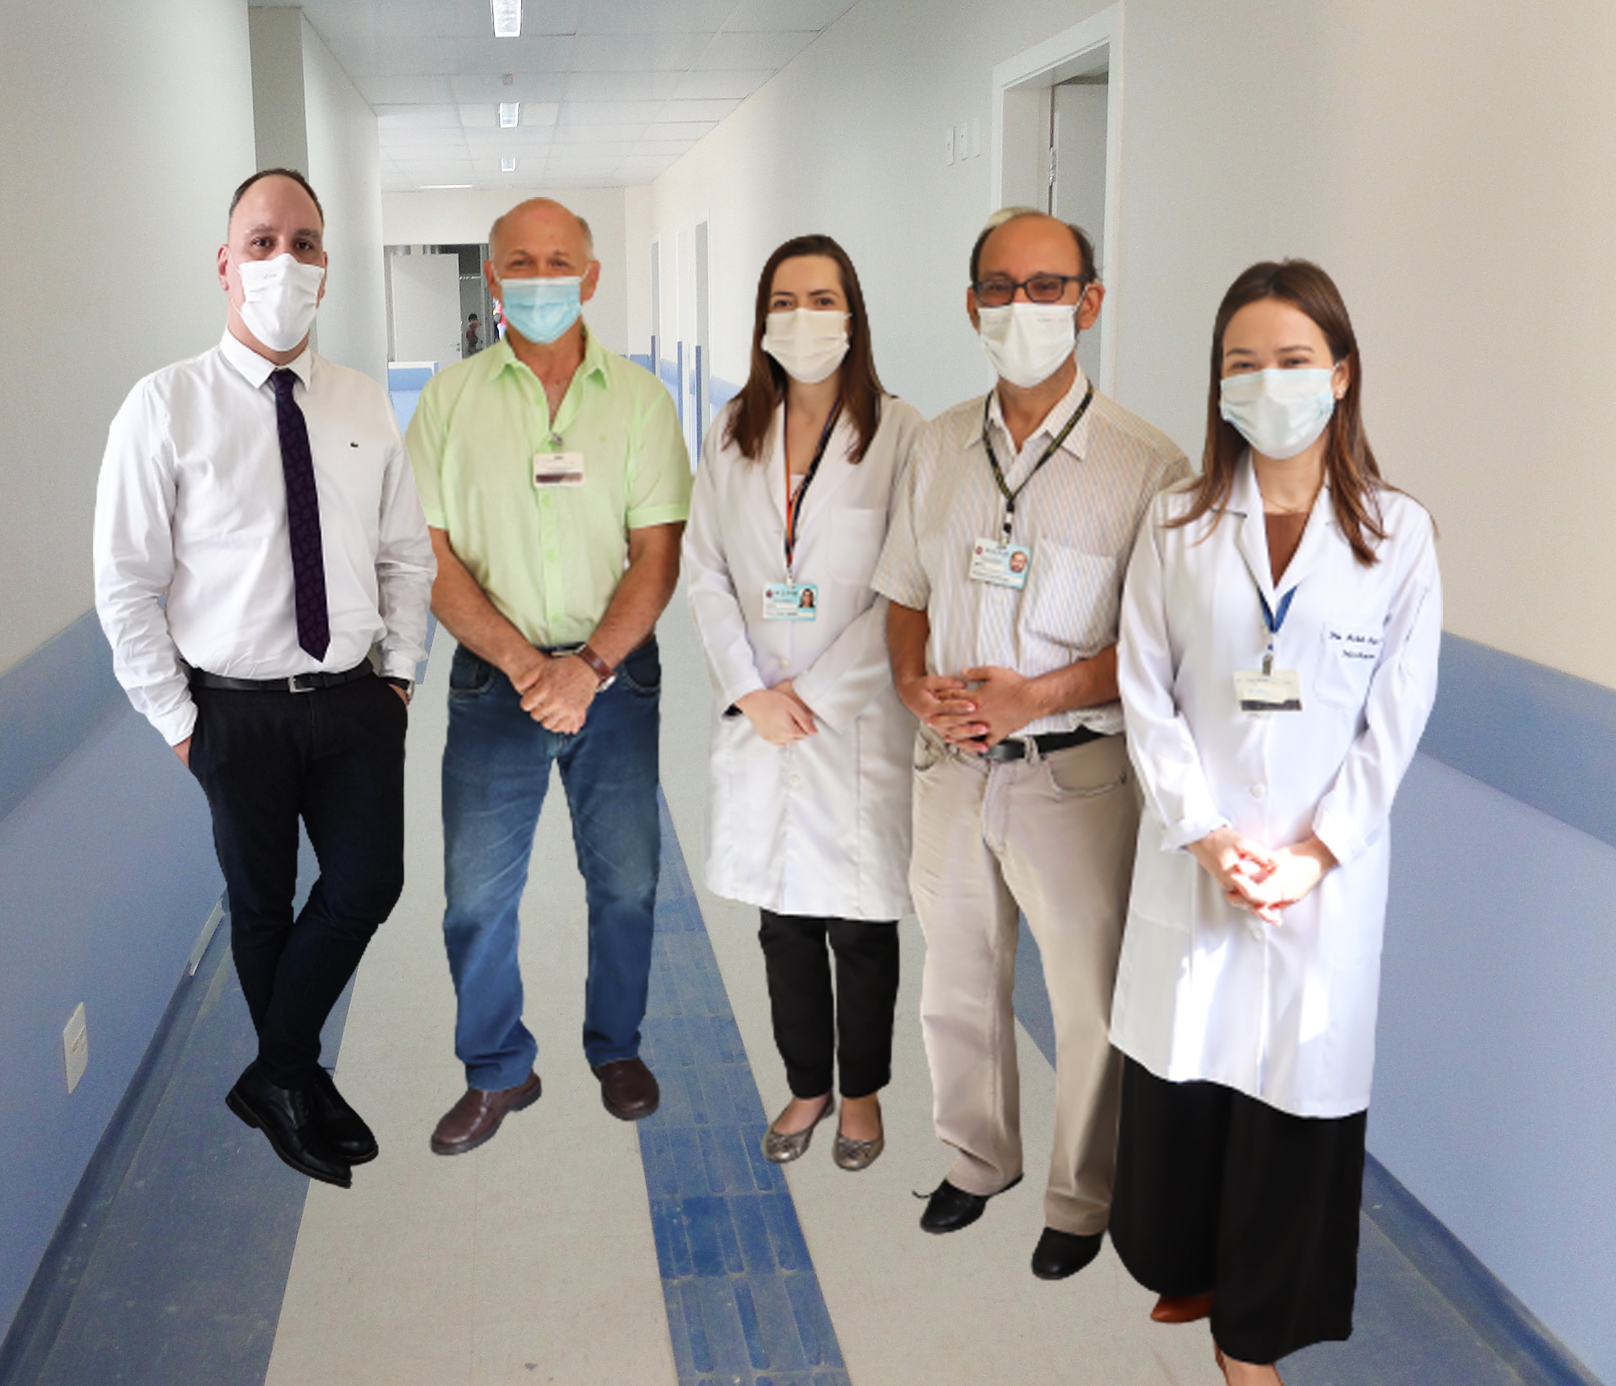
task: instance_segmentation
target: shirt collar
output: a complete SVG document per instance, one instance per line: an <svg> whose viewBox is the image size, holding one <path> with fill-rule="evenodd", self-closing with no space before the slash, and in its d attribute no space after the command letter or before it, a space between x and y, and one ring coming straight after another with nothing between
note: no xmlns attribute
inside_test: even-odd
<svg viewBox="0 0 1616 1386"><path fill-rule="evenodd" d="M277 369L290 369L298 378L307 390L311 387L314 358L312 350L308 347L294 360L282 368L260 355L238 339L227 328L222 337L220 351L225 360L255 388L261 388Z"/></svg>
<svg viewBox="0 0 1616 1386"><path fill-rule="evenodd" d="M1075 377L1067 393L1051 408L1043 421L1029 437L1027 443L1041 442L1040 449L1056 436L1081 405L1089 390L1089 382L1081 365L1074 361ZM1086 453L1086 443L1092 412L1092 403L1090 409L1069 434L1062 445L1062 449L1080 458ZM988 416L990 424L997 427L1007 445L1013 441L1004 422L999 394L996 388L989 395Z"/></svg>
<svg viewBox="0 0 1616 1386"><path fill-rule="evenodd" d="M584 325L584 354L575 378L586 378L597 377L604 381L606 373L606 350ZM496 344L486 350L495 354L494 375L498 375L509 369L517 367L528 369L517 356L506 338L502 336Z"/></svg>

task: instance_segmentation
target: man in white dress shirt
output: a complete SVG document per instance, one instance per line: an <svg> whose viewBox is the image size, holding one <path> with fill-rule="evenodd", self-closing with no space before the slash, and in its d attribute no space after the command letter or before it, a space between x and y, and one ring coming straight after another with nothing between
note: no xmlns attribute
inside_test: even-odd
<svg viewBox="0 0 1616 1386"><path fill-rule="evenodd" d="M320 1029L403 887L403 739L413 673L422 657L435 562L404 446L385 391L372 379L313 355L307 341L324 284L323 212L302 174L276 169L253 175L234 194L217 274L228 301L226 330L218 346L139 381L112 423L99 483L94 534L96 603L120 683L206 791L228 899L235 964L259 1039L258 1055L227 1096L232 1111L265 1134L281 1159L312 1178L348 1188L353 1165L376 1157L377 1142L320 1064ZM322 872L294 918L300 817Z"/></svg>
<svg viewBox="0 0 1616 1386"><path fill-rule="evenodd" d="M1087 237L1078 229L1030 209L1010 209L991 220L973 249L967 310L999 377L995 390L940 415L919 443L873 585L890 599L888 637L897 691L923 724L917 741L911 893L928 942L921 1006L939 1137L958 1154L920 1219L927 1232L953 1232L979 1219L988 1199L1022 1178L1015 1026L1011 1000L1020 913L1024 913L1040 949L1056 1036L1057 1126L1033 1273L1054 1280L1080 1271L1098 1251L1109 1214L1117 1126L1118 1066L1108 1042L1109 1009L1125 912L1139 812L1123 739L1115 651L1122 579L1136 534L1154 495L1189 472L1182 452L1165 436L1093 389L1074 357L1076 333L1094 325L1103 299Z"/></svg>

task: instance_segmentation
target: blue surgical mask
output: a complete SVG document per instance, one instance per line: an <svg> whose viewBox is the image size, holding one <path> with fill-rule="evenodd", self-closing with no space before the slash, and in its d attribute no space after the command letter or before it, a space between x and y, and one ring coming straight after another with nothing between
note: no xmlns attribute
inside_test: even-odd
<svg viewBox="0 0 1616 1386"><path fill-rule="evenodd" d="M1220 415L1238 430L1257 453L1276 460L1285 460L1301 454L1320 437L1332 416L1336 402L1332 386L1333 371L1326 369L1271 369L1228 376L1221 382Z"/></svg>
<svg viewBox="0 0 1616 1386"><path fill-rule="evenodd" d="M508 325L530 342L547 345L556 341L569 330L581 314L581 277L534 277L501 280L503 312Z"/></svg>

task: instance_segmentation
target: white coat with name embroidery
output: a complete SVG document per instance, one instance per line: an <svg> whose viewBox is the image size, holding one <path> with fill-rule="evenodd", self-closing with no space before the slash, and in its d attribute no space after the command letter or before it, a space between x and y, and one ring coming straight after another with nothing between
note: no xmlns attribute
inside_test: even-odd
<svg viewBox="0 0 1616 1386"><path fill-rule="evenodd" d="M885 635L887 601L869 585L885 540L891 506L923 419L912 405L884 398L877 434L857 465L847 455L855 434L845 416L838 424L800 510L794 561L796 582L817 584L817 617L805 622L763 619L763 587L786 581L783 545L786 485L782 410L778 410L761 461L751 462L722 440L730 417L728 407L711 425L696 478L682 552L688 595L715 692L707 805L706 881L714 893L783 914L873 920L897 919L912 912L906 885L910 851L910 789L915 722L893 689ZM744 695L789 680L816 716L819 731L785 748L771 746L742 714L723 715Z"/></svg>
<svg viewBox="0 0 1616 1386"><path fill-rule="evenodd" d="M1163 522L1188 508L1183 489L1159 497L1134 551L1120 615L1119 674L1129 745L1146 800L1112 1018L1112 1043L1161 1079L1215 1081L1296 1116L1340 1117L1368 1108L1389 866L1388 816L1435 699L1441 627L1441 591L1431 518L1413 498L1387 489L1379 494L1386 537L1371 568L1358 563L1336 520L1329 486L1320 490L1294 558L1276 587L1271 578L1262 501L1249 455L1241 462L1223 520L1170 528ZM1224 824L1272 849L1319 836L1340 863L1275 926L1229 904L1186 847ZM1275 642L1274 668L1299 672L1302 710L1251 715L1238 709L1233 675L1260 669L1268 637L1258 593L1275 609L1293 586L1296 594Z"/></svg>

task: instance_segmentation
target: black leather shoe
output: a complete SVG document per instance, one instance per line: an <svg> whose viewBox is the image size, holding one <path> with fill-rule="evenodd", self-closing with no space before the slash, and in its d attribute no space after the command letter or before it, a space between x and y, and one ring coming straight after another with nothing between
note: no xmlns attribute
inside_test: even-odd
<svg viewBox="0 0 1616 1386"><path fill-rule="evenodd" d="M1031 1267L1034 1275L1044 1280L1061 1280L1079 1272L1093 1261L1101 1249L1104 1233L1085 1235L1068 1233L1045 1227L1032 1256Z"/></svg>
<svg viewBox="0 0 1616 1386"><path fill-rule="evenodd" d="M325 1142L339 1157L350 1165L359 1165L377 1158L379 1147L370 1128L338 1091L331 1073L322 1067L318 1071L316 1083L309 1093L316 1125Z"/></svg>
<svg viewBox="0 0 1616 1386"><path fill-rule="evenodd" d="M318 1128L310 1093L302 1088L283 1088L264 1079L253 1064L245 1071L226 1097L227 1106L249 1127L262 1130L277 1156L292 1168L311 1178L346 1189L352 1185L350 1165L328 1144Z"/></svg>
<svg viewBox="0 0 1616 1386"><path fill-rule="evenodd" d="M930 1196L920 1219L920 1227L929 1233L942 1234L957 1231L973 1223L981 1217L989 1198L997 1195L974 1195L957 1188L945 1179ZM1020 1183L1023 1176L1019 1175L996 1193L1003 1193Z"/></svg>

